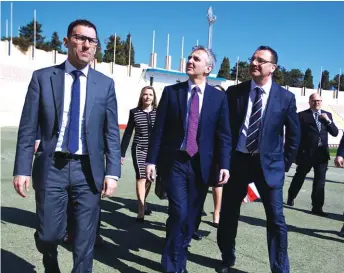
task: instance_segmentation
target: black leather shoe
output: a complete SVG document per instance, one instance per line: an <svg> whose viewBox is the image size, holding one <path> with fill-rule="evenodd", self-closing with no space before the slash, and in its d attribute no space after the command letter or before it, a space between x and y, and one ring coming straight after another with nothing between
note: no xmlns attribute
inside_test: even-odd
<svg viewBox="0 0 344 273"><path fill-rule="evenodd" d="M145 209L144 214L145 215L151 215L152 214L152 210L148 209Z"/></svg>
<svg viewBox="0 0 344 273"><path fill-rule="evenodd" d="M341 230L338 235L341 237L344 237L344 224Z"/></svg>
<svg viewBox="0 0 344 273"><path fill-rule="evenodd" d="M329 215L326 213L321 209L314 209L314 208L310 211L314 214L320 216L326 217Z"/></svg>
<svg viewBox="0 0 344 273"><path fill-rule="evenodd" d="M216 270L216 272L221 273L229 273L230 271L230 267L225 265L223 265L219 266Z"/></svg>
<svg viewBox="0 0 344 273"><path fill-rule="evenodd" d="M229 273L231 271L231 267L235 265L235 257L233 260L228 263L226 263L222 262L220 266L216 269L216 272L221 273Z"/></svg>
<svg viewBox="0 0 344 273"><path fill-rule="evenodd" d="M136 220L136 222L140 223L144 223L144 218L143 217L141 218L142 217L137 217Z"/></svg>
<svg viewBox="0 0 344 273"><path fill-rule="evenodd" d="M194 232L192 236L193 239L199 241L204 237L198 232Z"/></svg>
<svg viewBox="0 0 344 273"><path fill-rule="evenodd" d="M95 247L99 247L103 245L104 243L104 239L100 236L102 235L97 234L96 236Z"/></svg>
<svg viewBox="0 0 344 273"><path fill-rule="evenodd" d="M289 206L294 206L294 199L291 199L288 195L287 204Z"/></svg>

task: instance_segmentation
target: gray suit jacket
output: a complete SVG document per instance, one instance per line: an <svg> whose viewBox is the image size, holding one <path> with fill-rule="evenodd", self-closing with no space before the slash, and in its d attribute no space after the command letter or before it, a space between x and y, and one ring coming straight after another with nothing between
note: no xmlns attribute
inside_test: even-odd
<svg viewBox="0 0 344 273"><path fill-rule="evenodd" d="M41 187L46 179L48 171L52 163L53 156L57 143L62 121L64 94L64 83L65 63L55 66L41 69L34 72L30 83L28 89L23 109L19 127L15 160L14 171L13 175L23 175L30 176L32 171L33 187L36 189ZM90 160L92 173L97 189L101 191L105 175L120 176L120 138L118 122L117 103L113 80L106 76L90 68L87 79L87 89L85 109L85 129L86 139ZM41 142L32 168L32 160L34 152L34 144L36 137L38 126L40 126Z"/></svg>

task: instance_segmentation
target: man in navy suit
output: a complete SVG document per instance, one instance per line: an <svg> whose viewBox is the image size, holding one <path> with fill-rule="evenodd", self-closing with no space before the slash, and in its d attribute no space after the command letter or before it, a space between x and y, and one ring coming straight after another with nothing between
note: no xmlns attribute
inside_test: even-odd
<svg viewBox="0 0 344 273"><path fill-rule="evenodd" d="M94 246L100 207L100 197L110 196L117 186L117 181L120 176L120 142L117 111L117 103L113 80L89 67L89 63L93 60L98 40L96 26L87 20L76 20L69 25L67 35L64 39L64 44L68 49L68 58L63 64L42 69L34 72L28 90L22 113L18 134L13 183L15 189L20 196L27 197L31 174L35 191L37 224L35 235L36 247L43 255L43 262L46 273L60 273L57 257L57 245L64 235L66 228L66 215L68 199L72 201L75 226L75 236L73 248L73 273L88 273L92 272ZM41 141L31 170L31 166L38 124L40 127Z"/></svg>
<svg viewBox="0 0 344 273"><path fill-rule="evenodd" d="M334 162L336 167L341 168L339 167L343 168L344 166L344 132L343 135L341 139L341 141L338 148L336 157ZM344 223L339 234L340 237L344 237Z"/></svg>
<svg viewBox="0 0 344 273"><path fill-rule="evenodd" d="M289 188L288 193L287 205L292 206L294 205L294 200L297 196L304 182L306 176L313 166L314 172L313 187L311 196L312 202L312 213L322 216L326 216L327 215L322 208L324 204L325 192L325 185L326 173L330 156L328 144L328 133L335 137L338 135L338 129L333 121L331 113L328 112L321 109L322 105L322 99L320 95L316 93L309 96L309 102L310 108L302 112L298 113L301 129L301 140L300 145L296 159L297 169Z"/></svg>
<svg viewBox="0 0 344 273"><path fill-rule="evenodd" d="M157 165L158 171L166 183L166 189L169 202L168 219L166 225L166 242L162 257L162 265L165 272L186 272L187 248L195 228L196 218L202 208L202 201L207 192L214 153L219 155L218 161L220 166L219 177L219 183L225 184L229 177L229 170L231 147L231 137L229 123L228 106L225 94L207 84L207 77L215 65L215 57L210 49L199 46L194 48L188 59L186 71L189 77L188 81L165 87L157 109L156 122L150 139L147 160L147 177L155 178L155 165ZM215 140L219 144L216 152L214 146Z"/></svg>
<svg viewBox="0 0 344 273"><path fill-rule="evenodd" d="M285 173L289 170L297 151L300 139L300 130L296 107L295 95L284 89L272 80L272 74L276 70L278 58L276 51L267 46L260 46L252 56L250 64L250 72L252 80L228 88L227 93L230 115L230 121L233 144L230 172L231 176L228 182L224 187L217 241L222 255L222 262L217 271L222 272L230 272L230 267L235 264L235 241L240 213L241 203L246 194L249 182L255 182L265 209L267 221L267 237L271 272L276 273L289 273L289 263L287 251L287 227L283 213L283 188ZM285 144L283 142L285 130Z"/></svg>

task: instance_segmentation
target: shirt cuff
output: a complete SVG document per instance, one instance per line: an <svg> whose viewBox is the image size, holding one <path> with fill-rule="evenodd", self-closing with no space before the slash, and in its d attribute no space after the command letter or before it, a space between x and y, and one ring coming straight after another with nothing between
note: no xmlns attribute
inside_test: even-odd
<svg viewBox="0 0 344 273"><path fill-rule="evenodd" d="M117 176L106 175L105 178L109 178L113 179L117 181L119 180L119 177Z"/></svg>

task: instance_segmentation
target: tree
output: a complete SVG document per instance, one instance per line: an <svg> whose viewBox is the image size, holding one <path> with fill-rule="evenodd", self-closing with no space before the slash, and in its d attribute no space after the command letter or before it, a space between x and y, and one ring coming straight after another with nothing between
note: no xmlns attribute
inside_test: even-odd
<svg viewBox="0 0 344 273"><path fill-rule="evenodd" d="M239 61L238 68L238 80L242 82L248 80L252 79L251 78L249 71L249 63L245 61ZM235 80L236 78L237 67L235 66L233 66L230 73L231 79Z"/></svg>
<svg viewBox="0 0 344 273"><path fill-rule="evenodd" d="M297 69L291 69L291 70L286 72L284 78L285 76L285 85L286 85L293 87L303 87L304 74L303 74L301 70Z"/></svg>
<svg viewBox="0 0 344 273"><path fill-rule="evenodd" d="M285 76L286 70L285 68L280 66L281 65L278 65L272 76L274 81L280 85L283 86L285 85Z"/></svg>
<svg viewBox="0 0 344 273"><path fill-rule="evenodd" d="M304 80L304 87L312 89L314 88L313 79L312 72L310 68L309 68L305 71Z"/></svg>
<svg viewBox="0 0 344 273"><path fill-rule="evenodd" d="M339 74L337 74L330 82L331 88L335 90L339 89L338 88L339 80ZM342 91L344 91L344 74L341 74L340 81L340 86L339 90Z"/></svg>
<svg viewBox="0 0 344 273"><path fill-rule="evenodd" d="M34 41L34 21L29 22L26 26L20 27L19 33L19 37L23 38L29 42L29 45L33 45ZM37 20L36 23L36 45L41 44L45 43L44 42L45 37L42 36L42 32L43 32L42 28L42 24L40 24Z"/></svg>
<svg viewBox="0 0 344 273"><path fill-rule="evenodd" d="M229 58L225 57L224 57L222 62L221 65L220 69L217 75L218 78L224 78L228 80L230 80L230 63Z"/></svg>
<svg viewBox="0 0 344 273"><path fill-rule="evenodd" d="M96 59L98 63L102 62L103 58L102 49L101 50L101 45L98 35L97 38L98 42L96 51L95 55L95 59Z"/></svg>
<svg viewBox="0 0 344 273"><path fill-rule="evenodd" d="M322 72L321 81L321 89L328 90L330 90L331 87L329 79L329 71L325 70Z"/></svg>
<svg viewBox="0 0 344 273"><path fill-rule="evenodd" d="M57 32L53 32L50 43L50 46L52 50L56 50L57 52L61 52L62 50L61 45L62 47L62 42L60 40Z"/></svg>
<svg viewBox="0 0 344 273"><path fill-rule="evenodd" d="M135 55L134 48L131 37L131 36L130 32L127 36L126 40L124 44L124 47L126 60L125 64L128 65L129 65L129 55L130 41L131 43L130 64L133 65L134 63L134 59Z"/></svg>
<svg viewBox="0 0 344 273"><path fill-rule="evenodd" d="M116 36L116 56L115 63L121 65L128 65L128 60L129 56L127 55L129 51L129 47L127 47L127 52L126 49L126 41L121 41L120 36ZM111 35L106 43L106 50L104 50L104 54L103 59L104 62L113 62L114 41L115 37L114 35ZM133 43L132 46L132 54L131 59L133 65L134 62L134 52Z"/></svg>

